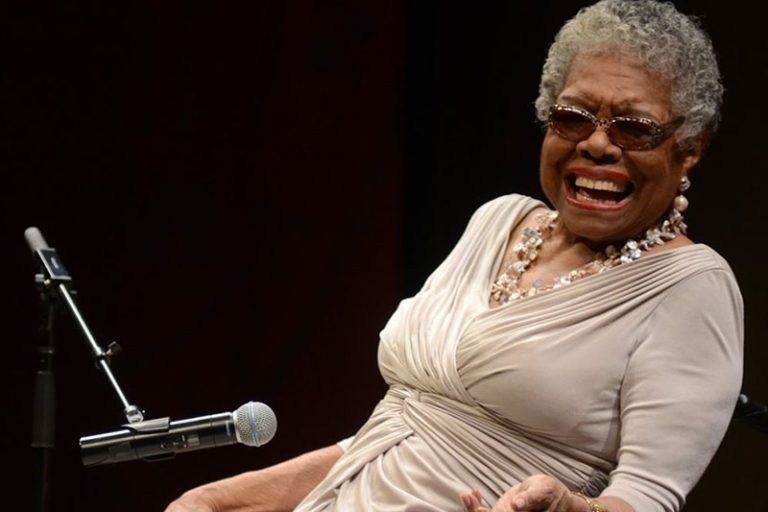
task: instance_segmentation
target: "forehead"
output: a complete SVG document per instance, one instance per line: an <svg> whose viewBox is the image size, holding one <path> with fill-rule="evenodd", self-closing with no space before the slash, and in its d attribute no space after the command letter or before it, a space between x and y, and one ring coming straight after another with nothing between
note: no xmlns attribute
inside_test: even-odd
<svg viewBox="0 0 768 512"><path fill-rule="evenodd" d="M670 93L666 80L656 73L649 70L637 61L625 57L606 55L597 56L581 56L574 60L569 70L563 89L558 97L558 101L583 107L596 111L605 110L610 113L640 114L663 118L670 108Z"/></svg>

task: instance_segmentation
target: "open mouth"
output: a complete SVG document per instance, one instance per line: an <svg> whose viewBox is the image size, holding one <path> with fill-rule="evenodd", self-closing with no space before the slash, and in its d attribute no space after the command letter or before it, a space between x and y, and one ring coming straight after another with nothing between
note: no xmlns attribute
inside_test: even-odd
<svg viewBox="0 0 768 512"><path fill-rule="evenodd" d="M577 201L599 205L611 206L617 205L627 198L632 192L634 187L630 181L624 181L592 178L577 174L570 174L568 177L568 184L573 196Z"/></svg>

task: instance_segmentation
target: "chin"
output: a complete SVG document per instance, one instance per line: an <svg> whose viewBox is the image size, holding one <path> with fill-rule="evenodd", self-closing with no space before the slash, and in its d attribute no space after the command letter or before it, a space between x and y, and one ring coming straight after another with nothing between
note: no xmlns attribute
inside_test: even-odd
<svg viewBox="0 0 768 512"><path fill-rule="evenodd" d="M629 210L632 204L631 200L622 201L621 205L606 205L584 204L580 202L566 199L565 204L559 209L563 225L567 231L577 238L591 242L600 243L623 242L627 239L637 235L627 223L632 216Z"/></svg>

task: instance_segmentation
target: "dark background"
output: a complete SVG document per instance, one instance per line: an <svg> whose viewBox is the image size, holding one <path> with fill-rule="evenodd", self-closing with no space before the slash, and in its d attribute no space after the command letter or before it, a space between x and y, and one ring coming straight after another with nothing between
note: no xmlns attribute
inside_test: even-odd
<svg viewBox="0 0 768 512"><path fill-rule="evenodd" d="M546 48L558 28L584 2L323 2L306 0L223 3L198 6L187 3L111 3L80 1L9 6L2 22L5 54L2 81L4 175L2 187L3 293L2 448L7 473L3 509L32 510L34 475L30 444L39 301L33 286L34 264L23 238L24 228L37 225L73 275L79 308L102 347L117 339L125 350L111 366L129 401L145 409L148 417L179 419L233 410L248 400L263 401L275 410L280 425L273 441L258 449L234 446L179 455L175 460L82 468L77 444L79 437L117 429L125 421L117 395L92 363L88 345L66 314L56 320L57 425L50 477L52 511L158 510L187 488L243 471L263 467L354 433L385 389L376 366L377 335L400 298L412 294L458 238L472 211L489 198L513 191L538 196L537 165L540 134L532 109ZM743 391L758 401L768 401L766 330L767 281L762 250L765 158L763 149L767 50L762 20L720 2L680 1L679 9L700 15L719 52L727 90L722 128L692 179L688 220L692 237L717 249L733 265L746 305L746 358ZM734 422L706 475L690 496L688 511L764 510L768 437Z"/></svg>

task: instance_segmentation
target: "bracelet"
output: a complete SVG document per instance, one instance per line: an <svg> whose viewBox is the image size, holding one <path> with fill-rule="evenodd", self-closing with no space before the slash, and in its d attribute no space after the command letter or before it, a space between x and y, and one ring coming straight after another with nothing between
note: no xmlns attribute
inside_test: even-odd
<svg viewBox="0 0 768 512"><path fill-rule="evenodd" d="M609 512L600 502L593 498L587 496L583 494L577 492L573 492L572 494L582 499L587 503L590 508L590 512Z"/></svg>

